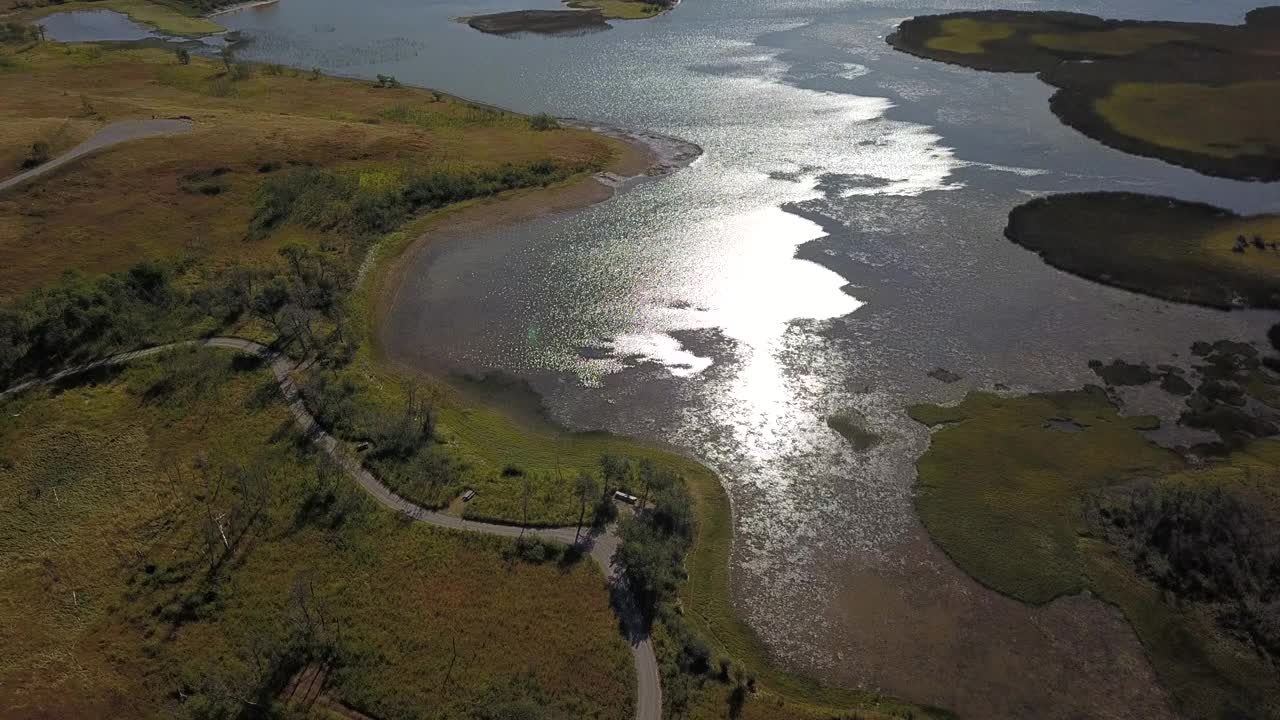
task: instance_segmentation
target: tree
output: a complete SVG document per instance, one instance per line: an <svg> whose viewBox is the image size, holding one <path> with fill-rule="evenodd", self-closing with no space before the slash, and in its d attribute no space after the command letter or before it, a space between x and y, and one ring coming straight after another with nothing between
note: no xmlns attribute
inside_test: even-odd
<svg viewBox="0 0 1280 720"><path fill-rule="evenodd" d="M254 314L271 323L279 335L284 336L283 328L279 314L288 302L290 298L287 288L277 280L262 287L254 297L251 303L251 309Z"/></svg>
<svg viewBox="0 0 1280 720"><path fill-rule="evenodd" d="M234 49L229 45L224 45L219 52L219 56L224 65L226 72L231 72L235 59Z"/></svg>
<svg viewBox="0 0 1280 720"><path fill-rule="evenodd" d="M175 55L179 64L184 65L188 65L190 62L190 53L185 47L175 47Z"/></svg>
<svg viewBox="0 0 1280 720"><path fill-rule="evenodd" d="M580 471L575 484L576 493L581 502L580 515L575 536L575 543L583 524L587 507L599 494L599 484L594 476L584 469Z"/></svg>

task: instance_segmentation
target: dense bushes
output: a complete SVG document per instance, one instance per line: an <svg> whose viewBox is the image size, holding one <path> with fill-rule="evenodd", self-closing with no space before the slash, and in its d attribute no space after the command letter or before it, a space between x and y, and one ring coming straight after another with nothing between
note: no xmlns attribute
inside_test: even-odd
<svg viewBox="0 0 1280 720"><path fill-rule="evenodd" d="M484 170L450 168L400 173L339 173L307 168L280 175L268 180L259 191L249 233L254 238L262 237L287 220L322 230L337 230L363 235L385 233L404 221L414 212L442 207L452 203L524 187L545 186L566 178L580 169L542 160L520 165L507 164Z"/></svg>
<svg viewBox="0 0 1280 720"><path fill-rule="evenodd" d="M561 125L554 117L547 113L540 113L530 117L528 121L530 128L536 131L545 131L559 129Z"/></svg>
<svg viewBox="0 0 1280 720"><path fill-rule="evenodd" d="M41 32L38 27L15 22L0 22L0 43L15 43L34 42L41 39Z"/></svg>
<svg viewBox="0 0 1280 720"><path fill-rule="evenodd" d="M70 270L50 287L33 291L18 301L0 310L0 384L7 385L24 375L41 372L119 350L159 341L193 320L200 312L187 302L187 295L172 285L169 269L154 263L140 263L127 271L92 277Z"/></svg>
<svg viewBox="0 0 1280 720"><path fill-rule="evenodd" d="M412 387L406 391L406 403L402 411L391 412L372 406L363 398L360 390L346 374L329 369L322 369L311 373L299 389L305 404L321 425L334 434L348 440L369 443L363 464L398 494L422 506L436 508L443 506L459 493L463 468L444 446L435 441L433 408Z"/></svg>
<svg viewBox="0 0 1280 720"><path fill-rule="evenodd" d="M1179 598L1216 604L1219 622L1227 629L1263 653L1280 658L1280 520L1222 487L1179 484L1162 485L1147 482L1102 496L1095 506L1096 516L1108 539L1128 548L1139 571Z"/></svg>

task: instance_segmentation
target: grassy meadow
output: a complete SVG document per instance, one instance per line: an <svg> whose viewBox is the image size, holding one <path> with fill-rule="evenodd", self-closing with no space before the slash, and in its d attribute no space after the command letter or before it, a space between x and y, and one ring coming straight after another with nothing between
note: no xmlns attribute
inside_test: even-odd
<svg viewBox="0 0 1280 720"><path fill-rule="evenodd" d="M618 633L601 572L590 561L520 561L511 541L411 525L378 508L297 436L268 371L223 351L201 350L154 359L77 384L36 391L7 402L0 423L0 616L0 638L7 650L0 664L0 715L7 717L233 717L250 701L287 713L289 700L354 709L379 718L441 717L486 718L536 702L545 717L630 718L634 678L629 651ZM289 680L305 668L322 669L321 678L300 691Z"/></svg>
<svg viewBox="0 0 1280 720"><path fill-rule="evenodd" d="M621 148L612 140L577 130L534 131L525 118L419 89L376 87L373 83L332 78L270 66L247 66L234 74L217 61L196 57L183 66L170 51L45 43L12 56L12 67L0 70L0 127L0 159L10 162L0 175L13 174L35 138L48 138L64 148L109 122L138 118L187 116L195 121L192 133L139 141L97 153L78 162L74 172L63 171L0 196L0 299L8 299L52 280L71 266L90 273L121 270L143 259L184 260L192 275L238 265L275 263L279 249L292 242L325 249L353 263L363 248L342 228L287 221L263 236L249 237L258 192L270 179L302 168L350 177L365 187L391 185L411 171L493 168L544 161L584 169L606 166Z"/></svg>

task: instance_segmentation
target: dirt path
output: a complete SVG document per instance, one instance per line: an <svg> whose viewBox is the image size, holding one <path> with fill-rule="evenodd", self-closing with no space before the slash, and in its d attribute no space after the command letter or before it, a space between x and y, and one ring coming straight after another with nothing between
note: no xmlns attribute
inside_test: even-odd
<svg viewBox="0 0 1280 720"><path fill-rule="evenodd" d="M636 720L660 720L662 702L659 670L647 626L621 571L611 560L619 543L614 527L580 533L577 527L529 528L472 521L423 508L397 495L364 468L358 457L347 445L325 431L306 408L290 375L300 365L254 341L231 337L215 337L207 340L182 341L115 355L20 384L0 392L0 401L34 387L54 383L66 378L99 368L122 365L137 359L187 347L203 346L228 349L267 359L296 424L313 443L331 457L354 480L381 505L420 522L439 527L515 538L525 535L578 547L589 554L605 572L614 596L613 603L631 646L637 677Z"/></svg>
<svg viewBox="0 0 1280 720"><path fill-rule="evenodd" d="M125 142L141 139L182 133L190 131L193 125L190 120L181 119L124 120L104 127L87 140L61 155L43 164L12 177L0 181L0 193L45 174L88 154Z"/></svg>

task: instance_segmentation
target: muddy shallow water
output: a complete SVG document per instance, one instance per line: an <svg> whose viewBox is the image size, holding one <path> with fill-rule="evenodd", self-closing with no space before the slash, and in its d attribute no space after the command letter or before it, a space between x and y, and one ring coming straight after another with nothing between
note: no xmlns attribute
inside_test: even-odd
<svg viewBox="0 0 1280 720"><path fill-rule="evenodd" d="M618 24L612 32L573 38L491 38L450 19L513 8L503 1L286 0L218 19L254 38L241 55L354 75L385 74L501 105L659 131L697 142L706 152L692 167L584 211L477 234L443 232L412 261L385 333L393 356L434 368L505 369L529 378L559 420L574 427L602 428L674 442L710 463L723 477L735 507L736 540L733 558L735 602L784 665L836 682L875 687L979 717L1160 717L1168 708L1137 643L1113 609L1080 597L1033 609L988 592L959 572L930 542L911 509L914 461L928 444L928 432L905 418L911 402L956 400L971 388L1058 389L1095 381L1087 360L1117 357L1163 362L1186 357L1192 340L1223 337L1258 340L1275 316L1180 307L1100 286L1055 271L1001 237L1007 210L1036 193L1121 188L1217 203L1241 211L1280 210L1277 187L1217 180L1105 148L1059 124L1047 110L1048 89L1033 77L980 73L896 54L882 40L899 19L918 13L972 7L956 3L685 0L675 12L651 21ZM1251 3L1131 0L1111 3L1014 3L1019 8L1053 7L1122 16L1238 22ZM827 415L859 410L884 442L857 453L824 422ZM949 385L927 374L938 367L961 375Z"/></svg>

